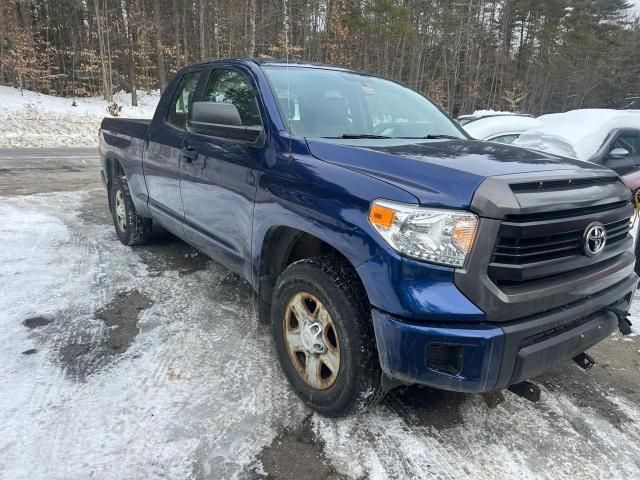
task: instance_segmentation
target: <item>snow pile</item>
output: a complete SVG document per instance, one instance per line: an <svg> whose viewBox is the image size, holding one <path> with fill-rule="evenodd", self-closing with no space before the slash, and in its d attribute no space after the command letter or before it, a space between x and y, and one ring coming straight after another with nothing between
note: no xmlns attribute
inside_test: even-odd
<svg viewBox="0 0 640 480"><path fill-rule="evenodd" d="M496 137L497 135L518 134L524 131L542 126L541 122L536 119L529 116L499 115L501 116L492 116L471 122L462 127L474 138L482 140Z"/></svg>
<svg viewBox="0 0 640 480"><path fill-rule="evenodd" d="M586 109L582 109L561 113L544 115L538 118L542 125L525 132L515 141L513 145L539 150L550 153L584 160L588 160L595 155L603 144L612 129L623 128L631 128L640 129L640 110Z"/></svg>
<svg viewBox="0 0 640 480"><path fill-rule="evenodd" d="M100 97L79 98L75 100L77 106L72 106L73 99L40 94L25 89L22 96L19 90L11 87L0 86L0 147L48 147L71 146L93 146L97 144L97 131L103 117L110 116L107 109L108 102ZM138 92L138 107L131 107L131 95L123 91L114 94L113 101L122 106L120 116L130 118L152 118L160 96L158 90L150 92Z"/></svg>

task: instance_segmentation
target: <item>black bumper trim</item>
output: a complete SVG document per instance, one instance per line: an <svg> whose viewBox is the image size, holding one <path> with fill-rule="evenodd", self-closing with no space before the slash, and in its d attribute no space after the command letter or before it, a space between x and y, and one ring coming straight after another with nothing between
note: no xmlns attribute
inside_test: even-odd
<svg viewBox="0 0 640 480"><path fill-rule="evenodd" d="M498 324L505 334L505 340L500 371L496 385L496 389L506 388L510 385L533 377L547 370L554 364L569 359L594 345L608 336L615 330L617 323L616 315L603 309L612 305L625 310L629 308L628 301L638 282L638 277L633 273L623 280L597 294L575 303L508 324Z"/></svg>

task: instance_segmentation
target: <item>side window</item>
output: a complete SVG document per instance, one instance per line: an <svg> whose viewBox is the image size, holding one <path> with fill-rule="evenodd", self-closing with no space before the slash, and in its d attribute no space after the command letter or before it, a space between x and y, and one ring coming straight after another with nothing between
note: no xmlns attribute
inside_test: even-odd
<svg viewBox="0 0 640 480"><path fill-rule="evenodd" d="M178 85L167 116L167 122L176 127L183 130L186 130L186 124L193 94L197 86L200 75L200 72L192 72L184 75Z"/></svg>
<svg viewBox="0 0 640 480"><path fill-rule="evenodd" d="M637 142L638 138L637 134L631 133L623 133L614 141L609 150L610 151L617 148L621 148L628 151L630 157L635 157L639 155L638 153Z"/></svg>
<svg viewBox="0 0 640 480"><path fill-rule="evenodd" d="M222 103L230 103L236 106L243 126L261 126L262 124L255 93L249 80L243 73L233 70L214 70L207 86L203 97L203 101L217 102Z"/></svg>

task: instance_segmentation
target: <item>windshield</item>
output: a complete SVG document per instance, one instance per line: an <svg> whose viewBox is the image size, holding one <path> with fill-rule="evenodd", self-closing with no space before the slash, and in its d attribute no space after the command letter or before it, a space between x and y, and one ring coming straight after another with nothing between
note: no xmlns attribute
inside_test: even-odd
<svg viewBox="0 0 640 480"><path fill-rule="evenodd" d="M414 91L391 81L356 73L304 67L264 66L264 70L269 78L285 121L288 121L292 135L308 137L349 138L367 137L417 138L442 137L467 138L452 121L425 97Z"/></svg>

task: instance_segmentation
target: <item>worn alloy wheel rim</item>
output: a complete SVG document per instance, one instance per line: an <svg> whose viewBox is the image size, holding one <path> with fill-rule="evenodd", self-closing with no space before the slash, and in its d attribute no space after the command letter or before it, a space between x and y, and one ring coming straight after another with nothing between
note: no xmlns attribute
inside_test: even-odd
<svg viewBox="0 0 640 480"><path fill-rule="evenodd" d="M118 228L123 232L126 228L126 218L125 203L124 196L121 190L118 190L115 197L115 211L117 220Z"/></svg>
<svg viewBox="0 0 640 480"><path fill-rule="evenodd" d="M313 295L307 292L298 292L292 297L287 305L283 321L284 336L290 360L299 375L307 385L316 389L323 390L332 386L337 378L340 366L340 349L337 331L330 314L321 302Z"/></svg>

